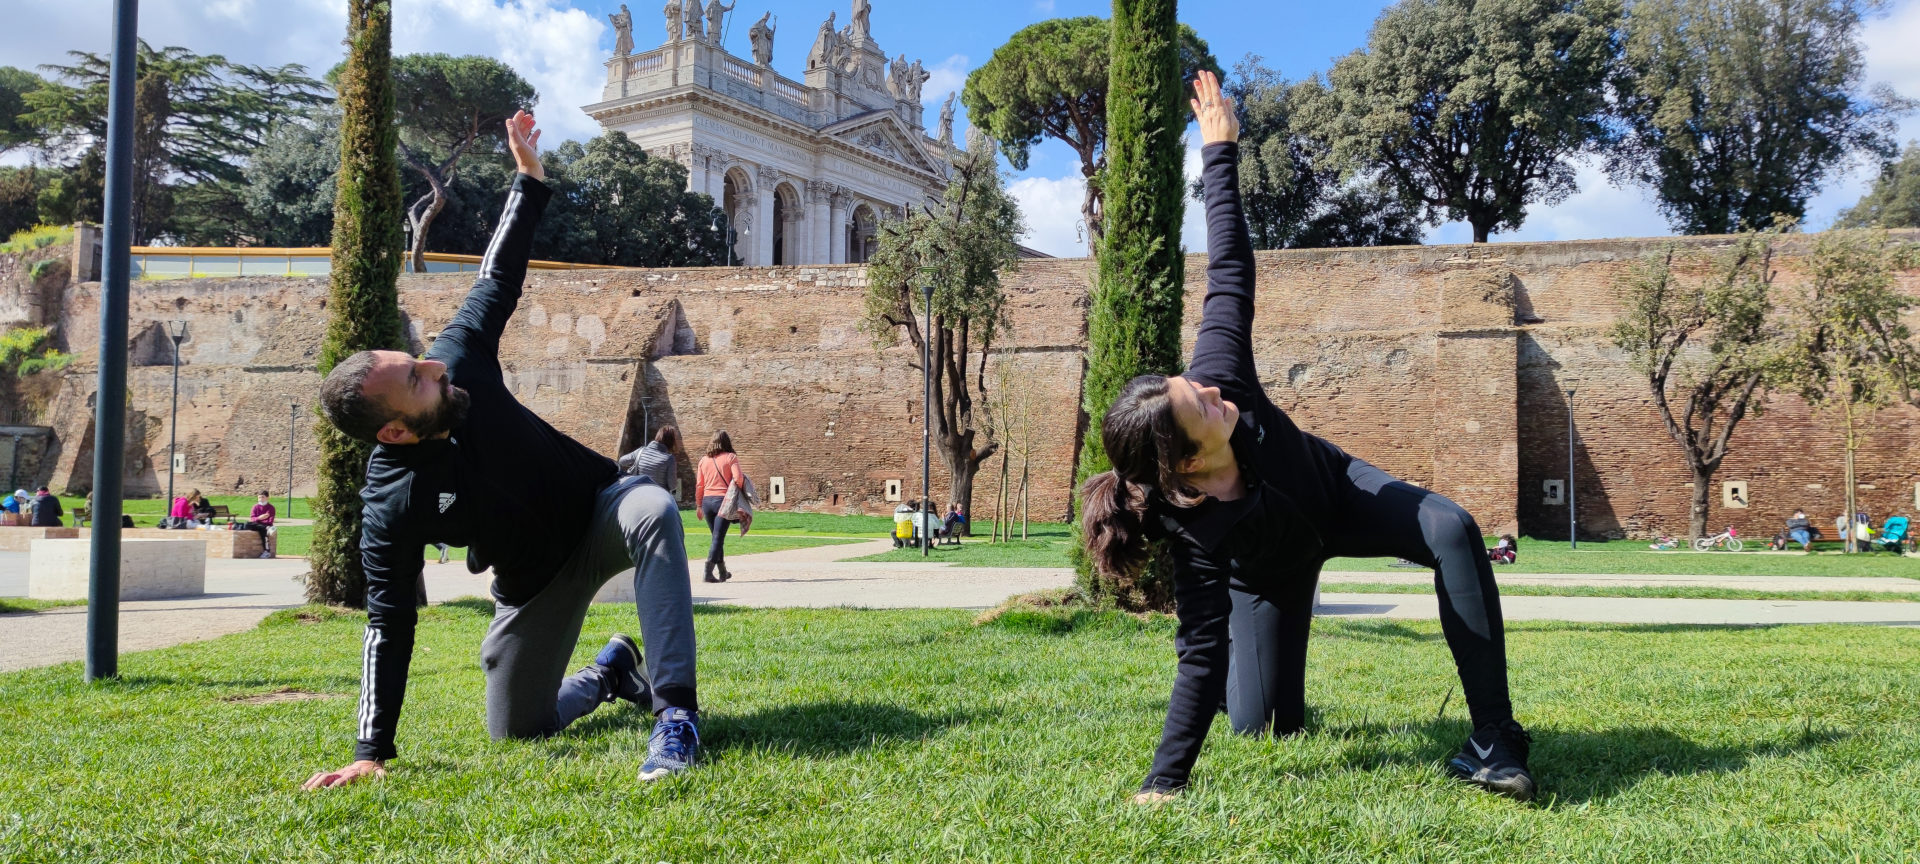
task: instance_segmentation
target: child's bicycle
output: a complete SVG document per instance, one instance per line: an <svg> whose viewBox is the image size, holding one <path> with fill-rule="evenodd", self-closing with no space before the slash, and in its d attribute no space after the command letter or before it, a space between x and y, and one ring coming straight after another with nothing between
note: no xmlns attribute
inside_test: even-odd
<svg viewBox="0 0 1920 864"><path fill-rule="evenodd" d="M1729 527L1725 532L1711 537L1694 540L1694 546L1697 551L1709 551L1716 548L1723 548L1729 551L1737 552L1742 550L1743 544L1733 527Z"/></svg>

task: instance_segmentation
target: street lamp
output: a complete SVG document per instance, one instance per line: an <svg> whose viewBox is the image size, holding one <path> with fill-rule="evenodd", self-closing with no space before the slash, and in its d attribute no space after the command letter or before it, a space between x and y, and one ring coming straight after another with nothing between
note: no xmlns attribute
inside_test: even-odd
<svg viewBox="0 0 1920 864"><path fill-rule="evenodd" d="M1569 517L1569 528L1570 550L1577 550L1577 510L1575 494L1575 430L1573 404L1576 388L1570 387L1566 390L1568 413L1568 454L1567 497Z"/></svg>
<svg viewBox="0 0 1920 864"><path fill-rule="evenodd" d="M923 290L926 307L926 326L923 332L923 377L924 381L923 442L923 488L921 522L921 542L924 559L930 555L930 526L929 521L931 504L930 493L930 468L932 375L930 350L932 334L932 301L935 287L932 268L922 268Z"/></svg>
<svg viewBox="0 0 1920 864"><path fill-rule="evenodd" d="M287 505L286 514L288 518L292 518L293 512L293 497L292 493L294 464L295 440L295 426L298 410L298 403L290 401L289 434L288 476L286 489Z"/></svg>
<svg viewBox="0 0 1920 864"><path fill-rule="evenodd" d="M175 319L168 322L167 326L173 349L172 364L172 403L169 426L170 436L169 446L168 487L166 502L166 513L170 517L175 491L174 485L177 461L177 428L179 347L186 331L187 321L183 319Z"/></svg>
<svg viewBox="0 0 1920 864"><path fill-rule="evenodd" d="M126 410L123 395L126 387L133 165L134 87L138 0L119 0L114 4L113 41L109 77L105 170L98 368L96 389L93 464L96 528L91 535L84 677L88 682L117 677L121 547Z"/></svg>

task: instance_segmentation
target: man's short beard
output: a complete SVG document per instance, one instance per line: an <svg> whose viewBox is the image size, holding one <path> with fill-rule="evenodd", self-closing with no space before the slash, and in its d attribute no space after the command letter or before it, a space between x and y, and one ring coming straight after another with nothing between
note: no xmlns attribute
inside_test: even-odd
<svg viewBox="0 0 1920 864"><path fill-rule="evenodd" d="M470 394L465 389L449 384L444 386L442 399L435 408L412 415L406 415L400 418L402 423L417 436L422 439L430 439L452 431L464 423L470 406Z"/></svg>

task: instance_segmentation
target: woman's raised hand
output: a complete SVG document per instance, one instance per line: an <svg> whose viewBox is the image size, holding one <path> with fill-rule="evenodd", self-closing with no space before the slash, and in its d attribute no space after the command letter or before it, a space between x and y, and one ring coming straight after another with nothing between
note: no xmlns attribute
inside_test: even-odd
<svg viewBox="0 0 1920 864"><path fill-rule="evenodd" d="M1237 141L1240 129L1240 124L1231 99L1222 92L1218 77L1212 72L1204 69L1199 71L1194 82L1195 98L1191 100L1192 110L1198 121L1204 144Z"/></svg>

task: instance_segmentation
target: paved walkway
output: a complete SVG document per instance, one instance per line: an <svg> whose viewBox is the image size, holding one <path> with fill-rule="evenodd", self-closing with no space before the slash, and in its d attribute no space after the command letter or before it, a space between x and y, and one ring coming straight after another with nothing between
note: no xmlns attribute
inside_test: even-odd
<svg viewBox="0 0 1920 864"><path fill-rule="evenodd" d="M731 557L735 580L712 585L699 580L700 563L693 562L689 573L696 602L768 607L986 608L1013 594L1071 585L1072 571L1060 568L964 568L945 563L856 563L845 560L886 551L889 540ZM207 594L190 598L122 603L120 650L141 651L248 630L273 611L302 604L305 599L296 578L307 570L304 559L250 560L208 559ZM1502 601L1507 620L1558 620L1636 624L1771 624L1841 622L1920 626L1920 603L1711 600L1507 596ZM1504 584L1722 587L1761 590L1844 590L1920 592L1920 581L1897 578L1501 574ZM83 659L86 608L68 607L27 614L0 616L0 671ZM1425 572L1331 572L1323 574L1322 616L1435 619L1438 605L1430 594L1340 594L1340 583L1431 584ZM471 575L458 563L426 566L429 596L436 600L487 595L487 577ZM24 596L27 578L27 554L0 552L0 596ZM627 580L616 576L611 594L623 594Z"/></svg>
<svg viewBox="0 0 1920 864"><path fill-rule="evenodd" d="M1851 591L1897 593L1920 593L1920 580L1897 577L1844 577L1728 576L1631 574L1545 574L1511 573L1496 570L1497 583L1503 586L1516 585L1622 587L1686 587L1776 591ZM1410 585L1433 585L1432 571L1408 569L1396 572L1332 571L1322 573L1323 591L1343 583Z"/></svg>

